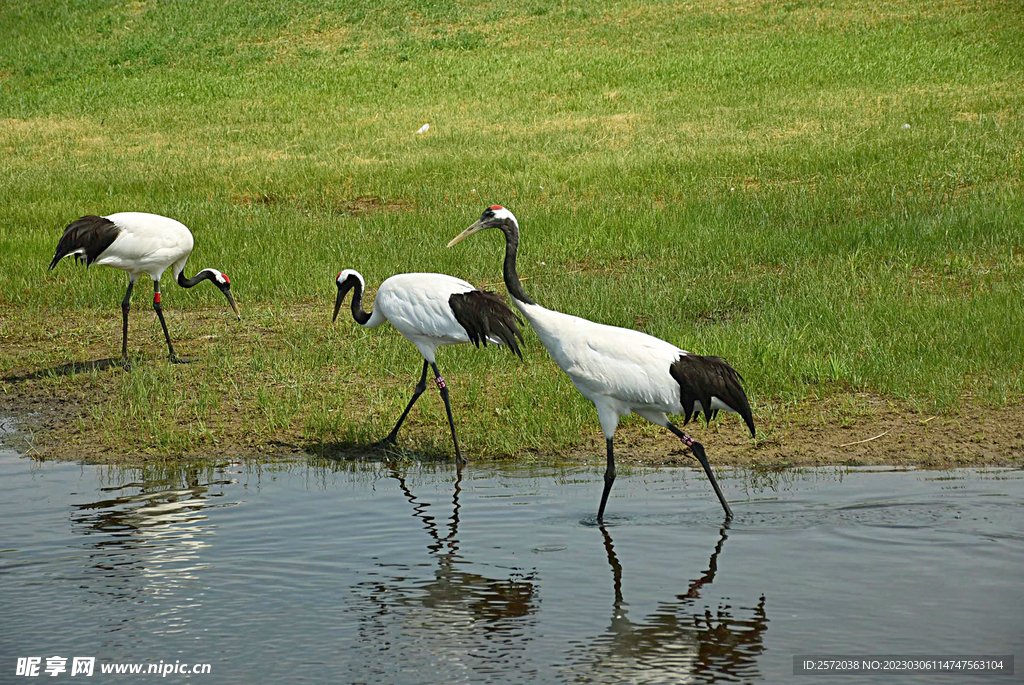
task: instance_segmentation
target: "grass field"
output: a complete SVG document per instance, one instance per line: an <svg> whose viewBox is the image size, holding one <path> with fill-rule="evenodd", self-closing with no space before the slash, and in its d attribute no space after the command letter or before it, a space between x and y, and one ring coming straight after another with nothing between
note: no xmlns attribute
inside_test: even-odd
<svg viewBox="0 0 1024 685"><path fill-rule="evenodd" d="M363 332L349 319L330 325L336 272L357 267L373 287L393 272L442 271L500 290L501 242L490 233L449 250L444 245L493 202L511 207L523 225L520 271L527 291L541 304L611 324L635 327L696 352L722 354L743 374L764 439L777 442L796 412L819 424L845 420L836 408L865 395L905 409L949 416L1014 406L1024 389L1024 198L1021 185L1024 148L1024 13L1016 1L865 2L540 2L488 4L438 2L130 2L9 0L0 6L0 252L0 396L12 405L30 398L74 406L56 451L102 449L169 454L247 447L351 445L383 436L406 403L421 362L414 348L390 328ZM475 457L568 451L600 433L595 415L530 334L523 363L501 349L445 348L438 360L450 383L461 440ZM165 311L180 354L200 357L190 366L167 365L147 285L136 291L130 345L137 368L46 374L66 364L117 356L125 276L108 268L46 267L64 226L79 216L128 210L167 214L191 226L197 242L187 273L212 265L229 274L245 320L232 321L216 288L164 286ZM442 404L430 395L413 412L406 435L426 452L449 452ZM717 430L741 444L741 423L728 419ZM625 436L654 434L632 421Z"/></svg>

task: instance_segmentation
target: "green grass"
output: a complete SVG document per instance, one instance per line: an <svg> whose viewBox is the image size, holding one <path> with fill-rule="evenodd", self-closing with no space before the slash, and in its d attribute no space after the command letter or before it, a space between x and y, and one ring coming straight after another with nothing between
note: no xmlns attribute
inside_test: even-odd
<svg viewBox="0 0 1024 685"><path fill-rule="evenodd" d="M214 448L231 435L224 414L243 417L254 442L290 433L312 444L378 438L407 400L420 365L415 350L393 330L360 331L349 321L328 325L335 273L357 267L372 285L399 271L444 271L480 284L500 282L500 240L489 233L446 251L445 244L495 201L513 209L523 228L520 268L528 292L544 305L612 324L635 327L691 350L725 356L745 375L755 408L851 392L880 394L930 411L1012 403L1024 390L1024 201L1020 184L1024 146L1024 16L1016 2L588 2L485 4L434 2L5 2L0 8L0 337L0 368L39 368L116 353L124 277L109 269L45 268L64 226L82 214L137 210L174 216L192 228L197 242L188 272L212 265L227 272L247 320L192 323L200 310L224 307L215 288L164 288L167 315L182 355L201 347L202 363L181 369L157 362L161 336L148 310L148 286L136 297L132 347L153 358L128 375L108 371L38 381L51 392L117 400L93 405L80 427L84 435L102 423L106 442L166 451ZM561 449L596 431L594 414L530 336L525 364L502 352L448 348L438 360L449 378L463 440L474 453ZM413 436L445 452L444 410L433 397L413 412ZM0 382L3 393L25 392L24 386Z"/></svg>

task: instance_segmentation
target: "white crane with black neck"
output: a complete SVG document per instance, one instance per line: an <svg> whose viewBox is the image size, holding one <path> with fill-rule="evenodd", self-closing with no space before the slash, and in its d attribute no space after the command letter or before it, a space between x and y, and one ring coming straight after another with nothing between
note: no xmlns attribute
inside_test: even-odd
<svg viewBox="0 0 1024 685"><path fill-rule="evenodd" d="M49 267L51 271L63 257L71 255L88 267L94 263L119 269L128 273L129 283L121 306L123 315L122 356L125 368L131 368L127 353L128 323L131 296L135 281L145 273L152 279L154 286L153 307L157 314L167 343L170 361L174 363L184 363L189 360L178 357L174 350L162 310L160 280L164 272L170 267L178 284L184 288L190 288L205 280L211 281L225 296L236 316L241 319L238 309L230 290L230 281L226 274L211 268L203 269L192 278L185 278L183 271L194 245L193 235L185 225L169 217L139 212L122 212L104 216L84 216L66 226Z"/></svg>
<svg viewBox="0 0 1024 685"><path fill-rule="evenodd" d="M355 270L345 269L336 277L337 293L332 321L336 320L340 309L349 291L353 292L351 307L353 319L363 328L372 328L389 321L402 335L416 346L424 360L420 379L408 404L390 433L378 445L395 444L399 430L416 400L425 390L428 365L432 368L435 382L444 402L458 465L464 463L457 439L449 397L448 385L437 367L435 353L439 346L472 342L477 347L491 343L506 346L522 359L518 342L523 340L516 315L500 297L489 291L479 290L464 280L438 273L410 273L394 275L386 279L377 290L372 314L362 310L362 298L366 285L363 276Z"/></svg>
<svg viewBox="0 0 1024 685"><path fill-rule="evenodd" d="M608 496L615 478L613 437L620 418L633 412L671 431L691 449L706 473L728 517L732 512L716 480L702 445L672 423L666 414L684 414L684 424L703 411L708 422L720 409L741 415L753 437L755 431L751 410L738 373L720 357L695 355L665 341L634 330L606 325L545 308L535 303L523 290L516 268L520 226L511 211L499 205L491 205L477 221L449 243L449 247L483 229L497 228L504 233L506 244L503 271L504 281L512 301L533 327L548 352L581 394L595 405L606 440L607 463L597 521L602 521Z"/></svg>

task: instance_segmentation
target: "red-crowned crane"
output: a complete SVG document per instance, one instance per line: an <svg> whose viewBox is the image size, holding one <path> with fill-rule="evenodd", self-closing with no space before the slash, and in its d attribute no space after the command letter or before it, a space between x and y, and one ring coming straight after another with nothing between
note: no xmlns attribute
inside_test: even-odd
<svg viewBox="0 0 1024 685"><path fill-rule="evenodd" d="M49 266L51 271L63 257L72 255L88 267L93 263L112 267L128 272L129 284L121 306L123 315L122 358L126 368L130 368L127 350L130 299L135 281L143 274L149 275L154 284L153 306L161 324L172 363L183 363L189 361L176 356L162 311L160 279L166 269L170 268L178 284L184 288L190 288L205 280L209 280L221 290L235 314L241 318L230 290L230 282L226 274L211 268L203 269L191 279L185 278L183 271L193 248L193 236L187 227L174 219L158 215L136 212L122 212L103 217L90 215L82 217L67 226L57 246L55 254Z"/></svg>
<svg viewBox="0 0 1024 685"><path fill-rule="evenodd" d="M425 390L428 365L432 368L435 382L443 398L458 464L464 463L457 440L447 385L436 364L435 353L439 346L471 342L478 347L482 343L504 344L522 359L518 342L523 340L514 312L494 293L477 289L468 282L448 275L433 273L413 273L394 275L384 281L377 290L372 314L362 310L362 296L366 286L364 278L356 271L347 268L336 277L337 294L332 321L336 319L348 291L353 291L351 306L353 319L363 328L372 328L388 321L407 339L417 347L424 359L421 376L411 399L390 434L378 444L395 444L399 430L416 400Z"/></svg>
<svg viewBox="0 0 1024 685"><path fill-rule="evenodd" d="M584 397L594 403L606 439L607 464L597 521L602 521L608 496L615 478L613 437L620 418L633 412L671 431L691 449L703 467L728 517L732 512L717 483L702 445L672 423L665 414L684 414L686 422L703 411L708 422L720 409L739 414L754 436L754 422L739 374L721 358L692 354L660 339L634 330L600 324L578 317L547 309L535 303L523 290L516 269L519 234L518 223L513 213L499 205L491 205L477 221L449 243L449 247L482 229L497 228L504 232L506 244L503 271L504 281L512 301L533 327L548 352Z"/></svg>

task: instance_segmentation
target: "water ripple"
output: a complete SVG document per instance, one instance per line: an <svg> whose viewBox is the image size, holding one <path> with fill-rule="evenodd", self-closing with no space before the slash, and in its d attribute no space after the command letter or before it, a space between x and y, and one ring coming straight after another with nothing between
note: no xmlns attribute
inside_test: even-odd
<svg viewBox="0 0 1024 685"><path fill-rule="evenodd" d="M767 475L725 470L720 481L737 514L726 526L706 479L694 469L624 470L615 485L603 526L594 517L602 476L590 468L456 469L446 463L402 467L378 462L153 467L123 470L72 464L42 464L0 455L0 512L6 527L0 550L0 591L5 607L0 643L10 655L91 654L108 661L184 660L213 662L212 682L633 682L638 683L786 681L791 677L793 653L823 651L928 653L946 647L962 652L1009 653L1024 647L1019 570L1024 562L1024 481L1019 472L865 472L830 469Z"/></svg>

